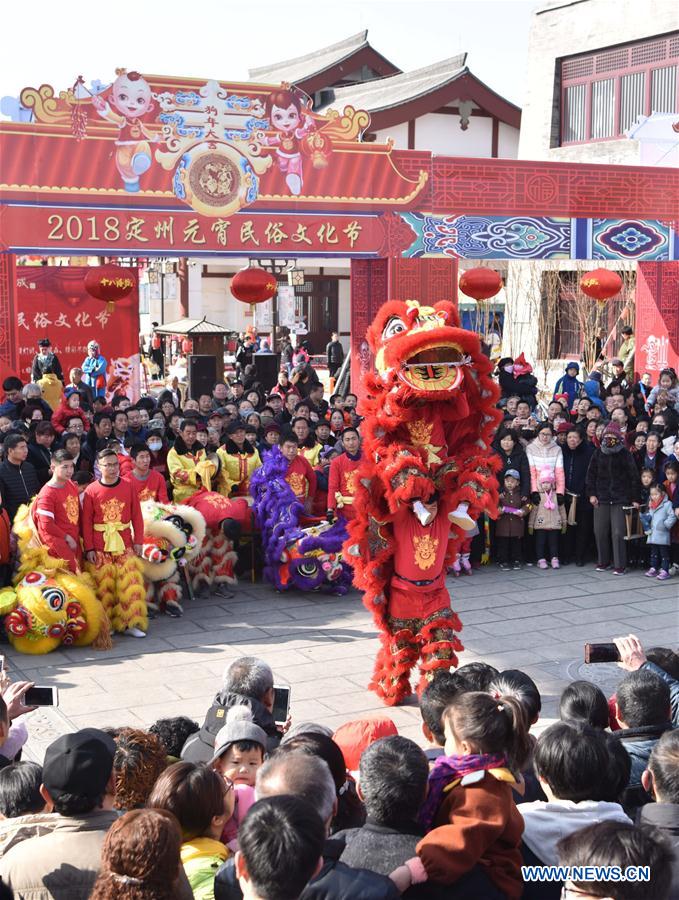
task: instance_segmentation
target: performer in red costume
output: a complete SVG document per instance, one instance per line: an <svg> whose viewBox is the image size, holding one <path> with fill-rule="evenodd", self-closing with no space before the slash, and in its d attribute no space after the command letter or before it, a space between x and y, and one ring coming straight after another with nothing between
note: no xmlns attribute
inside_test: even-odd
<svg viewBox="0 0 679 900"><path fill-rule="evenodd" d="M427 675L439 668L448 668L456 663L455 652L464 648L455 634L462 627L458 617L450 607L450 599L445 583L445 563L451 532L451 504L434 494L428 501L415 500L403 505L393 520L394 534L399 536L394 547L393 570L388 589L388 607L387 622L390 633L389 655L404 671L405 677L421 656L422 687L426 684Z"/></svg>
<svg viewBox="0 0 679 900"><path fill-rule="evenodd" d="M414 301L389 301L380 309L366 336L375 358L376 373L365 376L366 396L361 400L363 455L344 558L354 567L354 583L364 591L364 604L372 611L382 637L371 686L388 706L401 702L411 693L409 673L421 656L421 690L437 669L455 667L461 643L453 632L461 627L444 585L444 574L474 521L483 511L496 516L498 462L490 452L490 443L500 415L495 408L498 391L490 376L492 365L482 353L477 335L460 328L454 304L442 300L430 308Z"/></svg>
<svg viewBox="0 0 679 900"><path fill-rule="evenodd" d="M128 482L120 479L118 457L113 449L104 449L99 452L97 459L101 473L100 481L91 483L84 492L82 515L82 535L87 562L86 569L92 576L97 587L97 595L107 614L113 630L126 633L134 637L144 637L148 626L148 618L145 600L146 593L138 557L141 552L144 536L144 525L139 501L136 493Z"/></svg>
<svg viewBox="0 0 679 900"><path fill-rule="evenodd" d="M165 480L160 473L155 470L151 469L151 452L145 444L135 444L130 451L130 456L133 462L133 467L127 474L123 475L124 480L130 483L138 497L140 503L149 500L168 504L169 500Z"/></svg>
<svg viewBox="0 0 679 900"><path fill-rule="evenodd" d="M293 435L286 435L281 444L281 450L282 454L288 462L288 468L285 477L297 499L304 503L306 511L310 512L312 503L317 487L316 474L307 459L299 453L298 439Z"/></svg>
<svg viewBox="0 0 679 900"><path fill-rule="evenodd" d="M342 433L342 443L345 451L332 460L329 467L328 482L328 515L331 519L340 514L347 520L354 518L354 502L358 481L358 472L361 461L360 439L357 429L348 426Z"/></svg>
<svg viewBox="0 0 679 900"><path fill-rule="evenodd" d="M82 558L80 538L80 508L78 488L72 480L74 465L72 455L65 450L57 450L52 456L50 469L52 476L39 492L33 505L32 514L38 535L51 557L64 560L71 572L79 575L82 567Z"/></svg>

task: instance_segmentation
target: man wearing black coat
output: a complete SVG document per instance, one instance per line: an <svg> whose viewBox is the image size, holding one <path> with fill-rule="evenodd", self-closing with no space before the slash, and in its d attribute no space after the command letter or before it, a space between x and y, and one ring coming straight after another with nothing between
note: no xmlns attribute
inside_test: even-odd
<svg viewBox="0 0 679 900"><path fill-rule="evenodd" d="M593 509L586 492L586 477L590 461L594 451L593 445L584 440L582 428L573 426L568 429L565 443L562 447L566 490L565 503L568 524L567 531L562 540L561 562L566 564L574 561L577 566L583 567L588 556L593 532Z"/></svg>
<svg viewBox="0 0 679 900"><path fill-rule="evenodd" d="M36 383L47 374L54 374L64 384L64 377L61 364L58 357L51 349L51 342L47 337L38 341L39 351L33 359L31 375L31 380Z"/></svg>
<svg viewBox="0 0 679 900"><path fill-rule="evenodd" d="M0 466L0 497L10 519L12 523L20 505L28 503L39 492L41 485L35 468L26 461L28 454L28 445L24 435L16 433L9 433L4 441L5 459Z"/></svg>
<svg viewBox="0 0 679 900"><path fill-rule="evenodd" d="M264 730L268 737L268 750L273 750L278 746L281 736L272 716L274 696L272 669L265 662L254 657L241 657L229 666L225 672L223 689L217 694L207 713L202 727L199 732L190 736L184 745L181 755L183 760L196 763L209 762L214 756L215 736L226 723L226 716L229 709L235 706L245 705L252 710L254 723Z"/></svg>
<svg viewBox="0 0 679 900"><path fill-rule="evenodd" d="M327 344L326 349L327 364L330 377L334 377L341 367L344 359L344 351L343 346L339 339L338 332L332 332L331 341Z"/></svg>

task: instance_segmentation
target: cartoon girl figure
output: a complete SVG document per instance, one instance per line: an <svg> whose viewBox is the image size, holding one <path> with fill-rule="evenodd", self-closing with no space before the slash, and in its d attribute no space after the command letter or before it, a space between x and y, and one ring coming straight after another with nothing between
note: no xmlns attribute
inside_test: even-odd
<svg viewBox="0 0 679 900"><path fill-rule="evenodd" d="M300 141L312 127L303 104L303 96L298 92L287 89L281 89L271 93L266 100L266 112L271 128L277 133L265 139L268 146L275 146L279 169L284 176L290 193L296 196L301 194L303 179L303 167Z"/></svg>
<svg viewBox="0 0 679 900"><path fill-rule="evenodd" d="M151 89L147 81L136 71L117 70L117 77L112 85L108 102L97 95L93 96L92 102L98 114L103 118L118 125L120 130L116 145L116 165L121 176L126 192L138 192L140 188L139 176L150 168L152 160L150 141L156 141L158 137L143 126L142 118L154 108Z"/></svg>

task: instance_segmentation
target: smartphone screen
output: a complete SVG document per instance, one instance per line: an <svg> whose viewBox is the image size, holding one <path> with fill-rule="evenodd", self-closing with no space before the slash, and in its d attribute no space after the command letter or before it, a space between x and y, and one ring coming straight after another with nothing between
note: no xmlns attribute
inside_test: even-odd
<svg viewBox="0 0 679 900"><path fill-rule="evenodd" d="M30 706L58 706L58 699L57 688L49 686L34 686L26 691L24 698L25 705Z"/></svg>
<svg viewBox="0 0 679 900"><path fill-rule="evenodd" d="M274 685L274 705L272 713L274 720L276 724L284 724L288 718L290 701L290 687L286 686Z"/></svg>

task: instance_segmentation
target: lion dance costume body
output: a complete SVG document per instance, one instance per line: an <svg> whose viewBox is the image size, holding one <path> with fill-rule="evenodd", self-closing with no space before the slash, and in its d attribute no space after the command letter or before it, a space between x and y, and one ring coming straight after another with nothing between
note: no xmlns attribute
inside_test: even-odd
<svg viewBox="0 0 679 900"><path fill-rule="evenodd" d="M343 519L332 523L317 520L311 521L303 528L304 506L297 498L285 478L289 465L277 446L265 453L263 464L252 476L251 485L256 519L261 531L265 565L264 575L277 591L293 590L312 591L340 595L347 593L351 584L351 570L342 559L342 546L347 537Z"/></svg>
<svg viewBox="0 0 679 900"><path fill-rule="evenodd" d="M141 504L144 527L144 540L141 557L141 565L146 587L146 605L151 613L164 612L175 617L183 614L181 568L187 565L200 553L206 533L205 520L199 511L185 504L164 503L148 500Z"/></svg>
<svg viewBox="0 0 679 900"><path fill-rule="evenodd" d="M377 370L366 377L362 413L363 460L359 470L359 483L344 557L354 568L354 584L364 592L364 603L373 615L382 640L370 686L387 705L398 704L411 693L409 675L420 660L420 691L437 670L457 666L457 653L463 647L455 632L462 627L451 607L445 580L446 570L475 519L483 513L496 514L498 461L494 459L489 447L500 416L495 407L499 392L490 376L492 365L482 353L477 335L460 328L454 304L443 300L428 308L415 301L389 301L380 309L367 334ZM432 519L422 505L436 498L439 512Z"/></svg>
<svg viewBox="0 0 679 900"><path fill-rule="evenodd" d="M51 556L38 535L34 516L35 500L30 505L20 507L14 522L14 530L18 538L19 563L12 588L0 590L0 615L4 615L4 624L10 644L20 652L30 654L45 654L59 647L94 645L98 650L111 648L108 618L94 592L92 579L82 571L75 575L70 569L68 560Z"/></svg>

